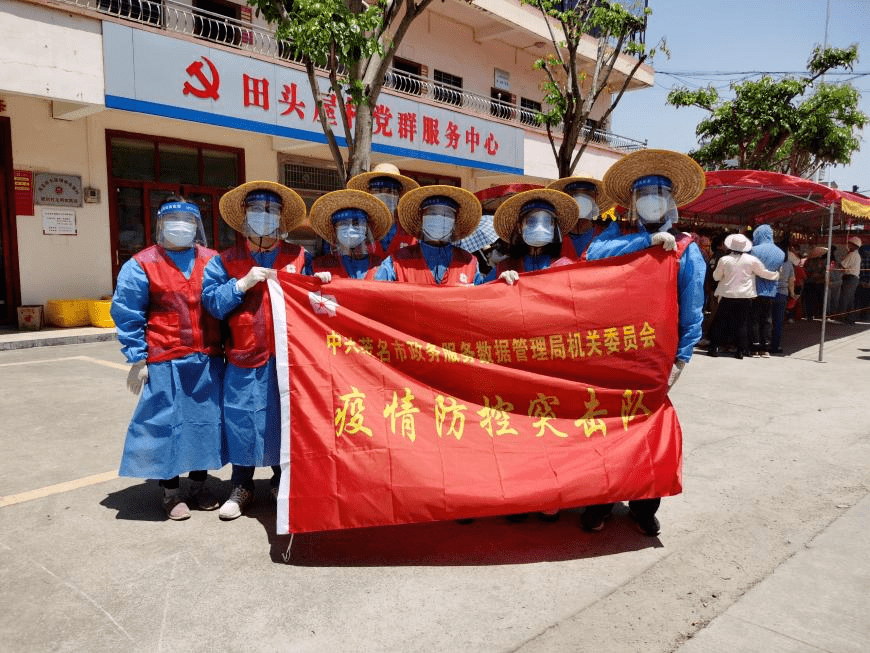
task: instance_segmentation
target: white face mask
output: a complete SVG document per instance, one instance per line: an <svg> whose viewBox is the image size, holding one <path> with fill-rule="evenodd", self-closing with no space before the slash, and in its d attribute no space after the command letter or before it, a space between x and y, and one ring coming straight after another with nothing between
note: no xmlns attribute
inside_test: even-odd
<svg viewBox="0 0 870 653"><path fill-rule="evenodd" d="M546 211L537 211L523 218L522 237L525 243L532 247L542 247L553 242L554 234L554 221L552 215Z"/></svg>
<svg viewBox="0 0 870 653"><path fill-rule="evenodd" d="M349 220L335 224L338 243L344 248L349 250L357 247L362 244L365 239L367 231L366 223L356 224Z"/></svg>
<svg viewBox="0 0 870 653"><path fill-rule="evenodd" d="M197 231L197 225L186 221L164 221L162 229L162 237L171 247L188 248L193 244Z"/></svg>
<svg viewBox="0 0 870 653"><path fill-rule="evenodd" d="M589 195L582 193L577 193L573 197L578 206L579 212L579 220L593 220L598 216L599 212L596 201Z"/></svg>
<svg viewBox="0 0 870 653"><path fill-rule="evenodd" d="M267 211L252 209L248 209L246 213L246 224L251 233L257 236L263 237L272 236L277 233L280 222L280 216Z"/></svg>
<svg viewBox="0 0 870 653"><path fill-rule="evenodd" d="M453 232L455 221L456 210L448 206L436 205L423 208L422 223L422 233L425 241L436 242L444 242L449 240Z"/></svg>
<svg viewBox="0 0 870 653"><path fill-rule="evenodd" d="M648 222L655 223L660 222L668 211L670 206L670 202L668 197L662 195L652 194L635 197L635 209L639 218L644 222Z"/></svg>
<svg viewBox="0 0 870 653"><path fill-rule="evenodd" d="M378 192L373 192L372 195L383 202L387 207L391 214L395 216L400 194L396 191L380 191Z"/></svg>

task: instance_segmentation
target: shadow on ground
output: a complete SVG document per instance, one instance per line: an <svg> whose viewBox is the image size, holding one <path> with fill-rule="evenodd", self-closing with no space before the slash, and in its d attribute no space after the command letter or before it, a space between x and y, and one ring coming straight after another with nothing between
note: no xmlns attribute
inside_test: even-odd
<svg viewBox="0 0 870 653"><path fill-rule="evenodd" d="M475 566L535 563L587 558L663 546L658 538L645 536L638 532L629 518L627 505L618 504L604 530L598 533L583 532L578 522L582 509L561 511L558 522L544 522L535 515L520 523L512 523L503 517L478 519L469 524L462 524L452 521L342 530L294 535L288 557L287 551L291 537L275 535L275 512L272 506L265 507L260 497L269 493L265 486L263 492L258 491L258 500L247 516L260 520L269 539L271 560L277 563L315 567L392 566Z"/></svg>

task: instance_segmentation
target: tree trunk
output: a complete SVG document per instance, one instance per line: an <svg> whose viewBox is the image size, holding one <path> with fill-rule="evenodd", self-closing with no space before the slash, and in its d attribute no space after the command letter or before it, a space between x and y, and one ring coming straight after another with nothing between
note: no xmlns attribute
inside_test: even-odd
<svg viewBox="0 0 870 653"><path fill-rule="evenodd" d="M354 121L354 144L353 151L348 161L348 178L369 170L371 165L372 125L373 120L372 113L372 107L367 102L356 108L356 115Z"/></svg>

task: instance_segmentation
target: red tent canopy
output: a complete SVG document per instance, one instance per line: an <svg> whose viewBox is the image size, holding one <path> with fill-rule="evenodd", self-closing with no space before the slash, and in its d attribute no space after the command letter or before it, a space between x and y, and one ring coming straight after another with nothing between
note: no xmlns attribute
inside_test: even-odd
<svg viewBox="0 0 870 653"><path fill-rule="evenodd" d="M870 220L870 198L836 189L802 178L771 172L748 170L720 170L706 173L707 187L698 199L680 209L681 218L700 223L751 225L767 223L776 228L791 230L816 230L827 225L831 205L835 205L835 216Z"/></svg>
<svg viewBox="0 0 870 653"><path fill-rule="evenodd" d="M510 197L524 191L542 188L543 186L536 184L530 184L514 183L516 184L501 185L492 187L475 192L474 194L481 203L485 213L494 213L498 206Z"/></svg>

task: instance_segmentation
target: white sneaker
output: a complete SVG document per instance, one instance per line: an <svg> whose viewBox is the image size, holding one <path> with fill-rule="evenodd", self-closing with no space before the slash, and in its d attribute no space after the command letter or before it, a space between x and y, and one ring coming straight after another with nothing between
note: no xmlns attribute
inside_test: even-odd
<svg viewBox="0 0 870 653"><path fill-rule="evenodd" d="M230 496L219 509L219 518L222 520L233 520L241 516L244 510L253 501L253 493L241 486L235 486L232 491Z"/></svg>

